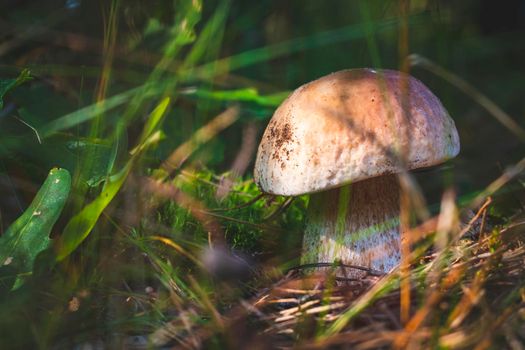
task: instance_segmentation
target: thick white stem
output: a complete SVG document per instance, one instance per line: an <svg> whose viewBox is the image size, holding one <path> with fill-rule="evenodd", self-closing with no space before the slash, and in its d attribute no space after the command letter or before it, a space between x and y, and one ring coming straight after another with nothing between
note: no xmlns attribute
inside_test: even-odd
<svg viewBox="0 0 525 350"><path fill-rule="evenodd" d="M303 263L332 262L338 260L346 264L357 265L387 272L400 263L399 205L399 185L396 175L387 175L370 179L353 184L311 195L308 210L308 220L303 243ZM359 277L364 274L356 270L348 270L348 277Z"/></svg>

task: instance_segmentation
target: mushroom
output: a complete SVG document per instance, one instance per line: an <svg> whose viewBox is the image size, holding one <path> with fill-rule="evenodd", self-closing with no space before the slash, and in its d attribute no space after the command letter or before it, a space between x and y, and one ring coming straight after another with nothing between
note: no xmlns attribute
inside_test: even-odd
<svg viewBox="0 0 525 350"><path fill-rule="evenodd" d="M264 192L277 195L294 196L310 193L302 256L302 263L328 263L339 261L345 264L358 265L386 273L400 263L400 229L399 225L400 189L396 173L412 169L434 166L456 156L460 147L458 134L454 122L436 96L418 80L400 72L389 70L352 69L336 72L299 87L276 110L265 131L258 149L254 173L255 181ZM404 101L401 85L404 80L407 84L408 100ZM353 272L354 278L363 273ZM407 106L405 114L401 106Z"/></svg>

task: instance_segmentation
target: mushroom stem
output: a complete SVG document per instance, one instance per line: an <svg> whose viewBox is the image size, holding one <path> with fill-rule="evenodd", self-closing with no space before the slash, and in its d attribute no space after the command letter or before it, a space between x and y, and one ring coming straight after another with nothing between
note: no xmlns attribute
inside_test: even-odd
<svg viewBox="0 0 525 350"><path fill-rule="evenodd" d="M399 185L396 175L385 175L358 182L353 184L317 193L311 195L308 210L308 220L303 243L303 263L332 262L338 260L345 264L358 265L380 271L387 272L400 263L399 205ZM347 271L346 277L356 278L363 276L363 271Z"/></svg>

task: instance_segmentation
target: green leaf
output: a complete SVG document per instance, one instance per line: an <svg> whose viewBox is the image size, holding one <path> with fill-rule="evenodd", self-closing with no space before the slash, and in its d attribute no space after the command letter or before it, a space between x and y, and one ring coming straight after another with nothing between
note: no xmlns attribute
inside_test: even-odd
<svg viewBox="0 0 525 350"><path fill-rule="evenodd" d="M14 79L0 80L0 109L4 108L3 107L3 97L10 91L16 87L27 81L31 80L32 78L28 69L24 69L19 75L18 77Z"/></svg>
<svg viewBox="0 0 525 350"><path fill-rule="evenodd" d="M151 140L158 140L160 131L156 130L160 124L170 102L170 98L165 98L153 111L150 115L143 130L139 143L134 149L130 158L125 166L119 172L112 176L109 176L99 196L86 206L68 222L61 236L57 241L55 246L57 254L57 260L61 261L75 250L86 238L91 232L103 212L117 194L124 183L138 157L154 142Z"/></svg>
<svg viewBox="0 0 525 350"><path fill-rule="evenodd" d="M0 238L0 265L6 265L14 267L18 274L31 272L35 258L42 251L49 247L51 241L49 235L63 208L68 197L71 185L71 177L69 173L66 169L55 168L50 171L48 176L29 207L7 230Z"/></svg>

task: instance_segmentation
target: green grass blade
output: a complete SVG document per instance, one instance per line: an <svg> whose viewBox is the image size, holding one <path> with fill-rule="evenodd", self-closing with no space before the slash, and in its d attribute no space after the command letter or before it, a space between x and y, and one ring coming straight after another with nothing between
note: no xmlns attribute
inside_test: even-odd
<svg viewBox="0 0 525 350"><path fill-rule="evenodd" d="M117 174L108 177L103 189L97 198L87 205L76 215L70 220L64 229L62 235L56 243L57 260L61 261L75 250L85 239L92 231L102 213L118 193L128 176L135 162L143 151L147 150L147 146L152 144L151 139L158 139L158 131L156 131L160 124L169 104L169 98L165 98L151 113L145 126L139 143L135 148L133 153L127 164Z"/></svg>
<svg viewBox="0 0 525 350"><path fill-rule="evenodd" d="M268 95L260 95L256 88L244 88L246 89L224 90L191 89L188 89L182 92L183 94L203 99L207 99L221 101L252 102L261 106L276 107L291 93L289 91L285 91Z"/></svg>
<svg viewBox="0 0 525 350"><path fill-rule="evenodd" d="M84 240L92 230L104 210L113 199L120 189L128 175L131 168L131 161L117 174L106 181L104 189L97 198L85 207L69 221L64 230L56 245L57 251L57 260L61 261L75 250Z"/></svg>
<svg viewBox="0 0 525 350"><path fill-rule="evenodd" d="M161 86L154 86L145 85L128 90L124 92L105 99L103 105L95 104L90 105L68 114L62 116L43 126L40 130L41 137L47 137L59 131L65 130L85 122L91 120L101 113L122 105L132 99L136 96L140 95L144 97L151 97L159 95L163 90Z"/></svg>
<svg viewBox="0 0 525 350"><path fill-rule="evenodd" d="M151 113L143 129L140 139L139 143L144 144L149 137L154 133L160 124L163 117L168 107L171 99L167 97L163 99Z"/></svg>

